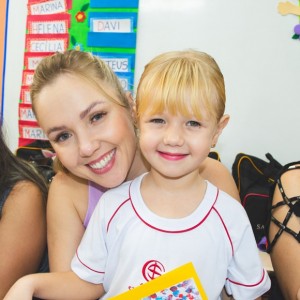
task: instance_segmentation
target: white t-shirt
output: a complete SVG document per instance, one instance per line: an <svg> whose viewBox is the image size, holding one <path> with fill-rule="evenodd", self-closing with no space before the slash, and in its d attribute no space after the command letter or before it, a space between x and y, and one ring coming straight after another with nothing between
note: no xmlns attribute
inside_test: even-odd
<svg viewBox="0 0 300 300"><path fill-rule="evenodd" d="M243 207L237 201L208 182L205 196L196 210L188 216L180 219L168 219L159 216L150 211L143 201L140 191L140 185L144 174L131 182L127 182L118 187L105 192L95 210L82 240L72 261L72 269L80 278L93 283L103 283L106 294L103 299L112 297L144 283L189 262L193 263L205 291L209 299L219 299L224 284L228 292L236 299L249 299L253 300L270 289L270 280L267 273L262 266L255 240L249 220Z"/></svg>

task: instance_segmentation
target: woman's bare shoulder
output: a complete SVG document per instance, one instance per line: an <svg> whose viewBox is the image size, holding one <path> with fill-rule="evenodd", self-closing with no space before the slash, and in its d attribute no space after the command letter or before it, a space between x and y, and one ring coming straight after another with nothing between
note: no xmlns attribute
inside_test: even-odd
<svg viewBox="0 0 300 300"><path fill-rule="evenodd" d="M82 219L84 219L88 204L88 181L84 179L78 178L71 174L67 174L63 172L58 172L54 177L50 185L48 199L48 208L51 212L54 207L56 214L58 209L68 210L68 208L74 208Z"/></svg>
<svg viewBox="0 0 300 300"><path fill-rule="evenodd" d="M234 198L238 200L240 199L237 187L231 174L227 167L219 161L215 159L208 157L203 163L200 169L200 173L204 179L205 179L209 181L220 189L232 196Z"/></svg>
<svg viewBox="0 0 300 300"><path fill-rule="evenodd" d="M73 188L79 185L80 186L84 185L82 186L88 185L88 181L86 179L80 178L70 173L66 173L61 171L58 171L53 178L53 179L50 186L54 185L56 187Z"/></svg>
<svg viewBox="0 0 300 300"><path fill-rule="evenodd" d="M79 189L86 188L88 185L88 181L84 179L77 177L70 173L67 173L59 171L53 178L53 179L50 185L50 189L54 190L58 189L73 192L75 188L75 192L79 190Z"/></svg>

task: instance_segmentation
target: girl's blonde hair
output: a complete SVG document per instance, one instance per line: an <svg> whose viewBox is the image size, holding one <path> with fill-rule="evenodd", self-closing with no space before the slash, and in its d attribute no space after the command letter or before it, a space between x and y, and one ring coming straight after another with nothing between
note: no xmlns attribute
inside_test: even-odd
<svg viewBox="0 0 300 300"><path fill-rule="evenodd" d="M125 93L118 78L108 65L98 57L86 52L74 50L68 50L62 53L58 52L44 58L41 61L38 65L34 73L33 82L30 87L30 94L32 103L32 107L35 113L36 99L43 88L51 84L62 74L70 74L81 77L89 82L99 89L102 94L108 99L117 104L130 110L130 106Z"/></svg>
<svg viewBox="0 0 300 300"><path fill-rule="evenodd" d="M188 116L192 114L201 120L203 117L203 110L218 123L224 113L226 100L224 79L219 67L213 58L206 53L193 50L187 50L185 51L175 51L169 52L159 55L147 64L141 77L137 90L136 102L137 106L137 116L138 118L146 111L151 114L160 113L166 108L170 113L175 114L179 113Z"/></svg>

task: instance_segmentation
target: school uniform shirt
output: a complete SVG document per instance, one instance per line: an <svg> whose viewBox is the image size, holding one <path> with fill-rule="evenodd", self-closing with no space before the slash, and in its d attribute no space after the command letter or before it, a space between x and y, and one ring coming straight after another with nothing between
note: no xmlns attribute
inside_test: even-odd
<svg viewBox="0 0 300 300"><path fill-rule="evenodd" d="M236 299L255 299L269 290L270 286L269 276L262 266L251 225L244 209L240 203L208 182L204 198L194 212L188 216L180 219L171 219L160 217L148 209L141 196L140 187L144 174L132 181L104 193L95 210L82 240L72 261L72 270L82 279L96 284L103 283L106 294L102 299L106 299L136 287L180 266L189 262L193 263L204 289L209 299L220 299L221 290L225 286L227 291Z"/></svg>

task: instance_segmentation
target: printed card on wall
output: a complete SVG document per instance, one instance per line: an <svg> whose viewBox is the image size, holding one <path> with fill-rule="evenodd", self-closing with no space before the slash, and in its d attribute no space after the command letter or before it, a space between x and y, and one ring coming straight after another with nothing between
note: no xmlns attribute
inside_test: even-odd
<svg viewBox="0 0 300 300"><path fill-rule="evenodd" d="M62 52L66 50L67 50L68 44L69 35L67 34L56 34L50 35L52 34L28 34L26 38L26 49L30 52Z"/></svg>
<svg viewBox="0 0 300 300"><path fill-rule="evenodd" d="M66 12L69 8L70 2L65 0L44 0L46 1L40 0L29 0L28 3L28 15L47 15L61 13Z"/></svg>
<svg viewBox="0 0 300 300"><path fill-rule="evenodd" d="M21 88L20 97L19 101L21 105L22 102L22 104L26 104L31 105L30 91L30 87L28 86L26 86L22 85Z"/></svg>
<svg viewBox="0 0 300 300"><path fill-rule="evenodd" d="M109 298L109 300L126 300L130 299L135 300L147 300L158 299L162 300L179 299L207 300L208 299L200 280L192 263L188 263L169 272L164 274L157 278L133 289L127 292L121 294L117 296Z"/></svg>
<svg viewBox="0 0 300 300"><path fill-rule="evenodd" d="M24 104L20 104L19 107L19 118L20 122L23 121L29 122L33 122L36 126L37 122L37 121L32 109L31 105Z"/></svg>
<svg viewBox="0 0 300 300"><path fill-rule="evenodd" d="M20 123L19 128L21 142L22 141L24 142L19 146L23 146L27 144L27 142L32 142L35 140L47 140L47 138L43 131L39 126L35 125L28 124L24 123Z"/></svg>
<svg viewBox="0 0 300 300"><path fill-rule="evenodd" d="M31 15L27 17L27 32L30 34L61 34L68 33L68 31L70 27L70 15L65 13L66 14L61 14L47 15L42 15L44 16L36 15Z"/></svg>
<svg viewBox="0 0 300 300"><path fill-rule="evenodd" d="M131 54L126 54L128 53L123 54L119 53L101 53L93 52L93 54L98 56L109 65L109 66L114 72L125 73L133 72L134 71L135 63L134 56Z"/></svg>
<svg viewBox="0 0 300 300"><path fill-rule="evenodd" d="M25 52L24 57L24 70L35 70L40 61L46 56L47 56L53 53L51 52Z"/></svg>

